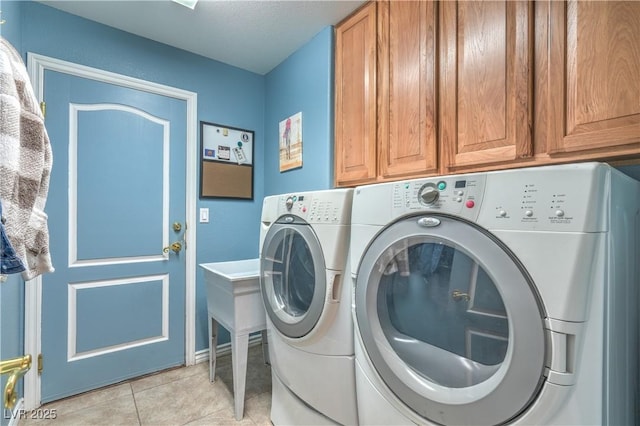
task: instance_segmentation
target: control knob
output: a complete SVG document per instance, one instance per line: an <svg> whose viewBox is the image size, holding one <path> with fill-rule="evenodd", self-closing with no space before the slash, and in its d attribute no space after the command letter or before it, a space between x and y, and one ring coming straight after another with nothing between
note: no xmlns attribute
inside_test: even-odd
<svg viewBox="0 0 640 426"><path fill-rule="evenodd" d="M292 198L291 196L286 199L285 204L287 210L291 210L293 206L294 202L293 197Z"/></svg>
<svg viewBox="0 0 640 426"><path fill-rule="evenodd" d="M425 184L420 190L419 194L419 198L423 204L432 204L436 202L439 197L439 192L437 188L432 184Z"/></svg>

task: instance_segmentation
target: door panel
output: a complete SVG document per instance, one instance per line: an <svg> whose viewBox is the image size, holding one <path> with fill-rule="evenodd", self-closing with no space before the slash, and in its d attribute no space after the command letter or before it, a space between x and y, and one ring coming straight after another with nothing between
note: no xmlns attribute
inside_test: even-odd
<svg viewBox="0 0 640 426"><path fill-rule="evenodd" d="M547 102L549 106L548 137L550 154L558 154L599 149L609 156L618 149L629 148L640 141L640 33L640 3L631 1L623 2L590 2L570 1L566 2L551 2L549 11L549 58L548 71L549 89Z"/></svg>
<svg viewBox="0 0 640 426"><path fill-rule="evenodd" d="M173 232L170 223L185 221L186 101L47 70L44 79L44 98L47 104L46 124L52 144L55 166L52 172L48 204L51 253L57 271L42 278L42 352L46 363L42 376L42 403L154 371L185 363L185 272L184 251L163 253L163 247L183 238L183 231Z"/></svg>
<svg viewBox="0 0 640 426"><path fill-rule="evenodd" d="M532 36L532 4L520 1L485 1L481 2L439 2L441 23L440 32L440 127L439 132L442 157L443 172L450 173L458 168L503 162L531 156L532 152L530 124L531 120L532 88L531 56Z"/></svg>
<svg viewBox="0 0 640 426"><path fill-rule="evenodd" d="M376 113L377 109L376 88L376 67L377 63L376 40L376 14L377 2L370 2L351 17L336 27L335 78L335 178L336 186L346 186L375 180L377 173L377 147Z"/></svg>
<svg viewBox="0 0 640 426"><path fill-rule="evenodd" d="M116 351L123 346L140 345L155 340L167 340L167 315L165 302L167 286L166 276L161 275L156 277L142 277L135 280L114 280L85 283L71 284L69 291L69 325L76 324L76 329L68 335L77 337L68 342L69 359L76 359L90 356L98 352ZM123 302L116 304L103 303L111 298L117 298ZM79 323L77 318L83 318ZM110 317L109 321L103 320Z"/></svg>
<svg viewBox="0 0 640 426"><path fill-rule="evenodd" d="M76 164L69 169L77 175L70 178L71 190L77 194L73 213L77 214L77 222L71 221L72 231L77 237L77 260L108 259L123 257L158 256L158 247L164 247L169 229L162 214L166 196L162 191L151 192L147 190L163 183L163 179L169 177L168 164L163 164L164 151L169 145L168 131L170 126L168 121L155 118L140 110L113 104L91 105L71 105L72 123L76 125L69 131L78 138L71 138L72 156L76 156ZM124 189L128 195L128 209L112 209L112 203L119 198ZM76 142L90 140L99 134L102 143L80 144ZM100 159L100 173L96 173L96 158ZM129 233L135 229L135 238ZM127 245L120 244L121 241L129 241ZM117 127L111 123L120 123Z"/></svg>
<svg viewBox="0 0 640 426"><path fill-rule="evenodd" d="M379 105L378 116L378 141L380 148L380 175L386 178L405 176L411 174L424 174L437 172L438 163L436 141L437 94L436 92L437 4L429 1L401 2L378 2L379 63L378 86Z"/></svg>

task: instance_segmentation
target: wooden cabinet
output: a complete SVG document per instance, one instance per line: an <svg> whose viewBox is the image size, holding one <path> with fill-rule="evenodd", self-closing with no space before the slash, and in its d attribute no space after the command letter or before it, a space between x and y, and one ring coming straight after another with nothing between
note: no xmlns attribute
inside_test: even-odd
<svg viewBox="0 0 640 426"><path fill-rule="evenodd" d="M406 176L433 174L438 172L437 141L436 135L437 125L437 86L436 77L437 3L428 1L385 2L378 2L378 116L379 176L383 179L400 178Z"/></svg>
<svg viewBox="0 0 640 426"><path fill-rule="evenodd" d="M549 48L548 65L548 88L542 101L547 103L546 128L541 128L541 137L551 157L578 158L584 154L593 153L604 159L614 156L640 152L640 2L623 1L592 2L588 1L565 1L548 3L549 27L547 31Z"/></svg>
<svg viewBox="0 0 640 426"><path fill-rule="evenodd" d="M446 1L440 3L441 40L440 47L440 129L439 136L441 147L443 172L448 173L464 167L512 161L532 155L532 94L533 10L531 2L509 1L455 2Z"/></svg>
<svg viewBox="0 0 640 426"><path fill-rule="evenodd" d="M418 175L438 173L437 140L437 70L436 66L437 10L435 1L382 1L370 3L336 27L336 58L335 79L336 85L335 176L336 186L346 186Z"/></svg>
<svg viewBox="0 0 640 426"><path fill-rule="evenodd" d="M336 186L343 186L424 176L591 160L640 159L640 1L613 1L599 2L577 1L396 1L380 0L366 5L336 28L336 127L335 164Z"/></svg>
<svg viewBox="0 0 640 426"><path fill-rule="evenodd" d="M336 27L335 72L335 143L334 147L335 165L335 186L350 186L375 180L377 175L377 143L376 56L376 2L371 2Z"/></svg>

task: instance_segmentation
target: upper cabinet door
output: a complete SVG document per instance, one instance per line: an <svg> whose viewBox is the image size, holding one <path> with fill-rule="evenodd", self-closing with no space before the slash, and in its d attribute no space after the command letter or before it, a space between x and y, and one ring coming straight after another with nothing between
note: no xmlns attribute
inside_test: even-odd
<svg viewBox="0 0 640 426"><path fill-rule="evenodd" d="M528 2L512 1L452 2L440 2L441 29L440 70L441 93L440 100L441 116L440 139L444 173L452 172L459 168L511 161L532 155L531 123L532 119L532 63L533 45L532 4Z"/></svg>
<svg viewBox="0 0 640 426"><path fill-rule="evenodd" d="M377 175L376 134L376 2L371 2L336 27L335 76L335 159L335 186L347 186L374 181Z"/></svg>
<svg viewBox="0 0 640 426"><path fill-rule="evenodd" d="M378 113L378 133L380 174L383 179L413 175L435 174L438 170L436 134L437 83L436 78L437 20L436 3L431 1L386 1L378 3L378 56L379 60L378 81L379 108Z"/></svg>
<svg viewBox="0 0 640 426"><path fill-rule="evenodd" d="M550 154L602 149L606 147L608 155L629 148L629 144L640 143L640 2L630 1L602 2L571 1L569 2L550 2L549 55L549 114L548 145Z"/></svg>

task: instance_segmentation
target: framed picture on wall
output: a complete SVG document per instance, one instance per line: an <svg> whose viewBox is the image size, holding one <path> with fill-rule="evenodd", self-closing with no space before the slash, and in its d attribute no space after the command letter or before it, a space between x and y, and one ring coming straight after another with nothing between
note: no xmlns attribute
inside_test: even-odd
<svg viewBox="0 0 640 426"><path fill-rule="evenodd" d="M201 121L200 126L200 153L201 157L200 168L200 198L220 198L253 199L253 171L254 131Z"/></svg>
<svg viewBox="0 0 640 426"><path fill-rule="evenodd" d="M302 112L299 112L279 122L279 146L280 172L302 167Z"/></svg>

